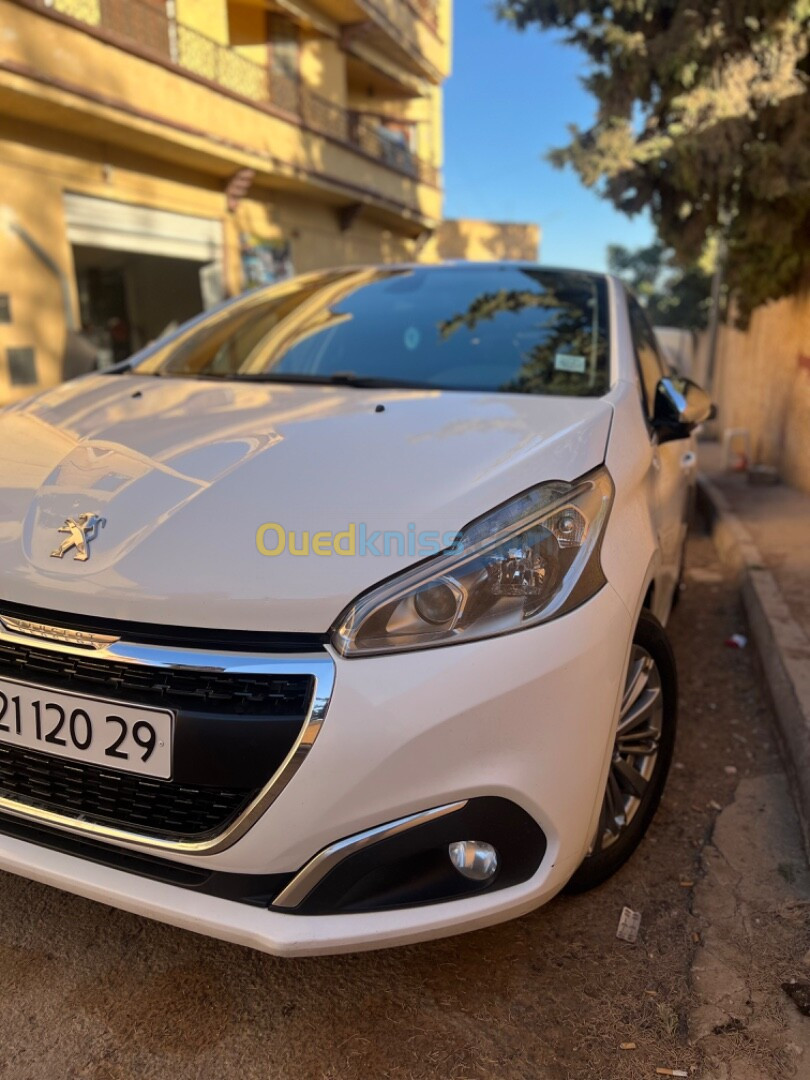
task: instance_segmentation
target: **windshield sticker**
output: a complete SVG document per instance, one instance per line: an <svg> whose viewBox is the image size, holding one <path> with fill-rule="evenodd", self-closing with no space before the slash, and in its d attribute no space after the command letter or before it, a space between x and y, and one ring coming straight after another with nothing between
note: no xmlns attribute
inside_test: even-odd
<svg viewBox="0 0 810 1080"><path fill-rule="evenodd" d="M554 366L555 370L575 373L584 374L586 370L586 357L579 355L558 353L555 355Z"/></svg>

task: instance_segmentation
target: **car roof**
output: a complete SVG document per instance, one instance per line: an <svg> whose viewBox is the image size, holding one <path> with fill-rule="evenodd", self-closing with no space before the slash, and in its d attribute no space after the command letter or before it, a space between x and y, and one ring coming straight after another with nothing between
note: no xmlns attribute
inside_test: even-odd
<svg viewBox="0 0 810 1080"><path fill-rule="evenodd" d="M578 267L569 267L553 266L530 260L481 260L447 259L437 263L403 262L361 264L338 267L333 269L358 270L383 269L388 270L419 270L435 273L450 269L471 269L482 270L505 269L534 270L552 273L582 274L598 278L606 279L610 276L606 272Z"/></svg>

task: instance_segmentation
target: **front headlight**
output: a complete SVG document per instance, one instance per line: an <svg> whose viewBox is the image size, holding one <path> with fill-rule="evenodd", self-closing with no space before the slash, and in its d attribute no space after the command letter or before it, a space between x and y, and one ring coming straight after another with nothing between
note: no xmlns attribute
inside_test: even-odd
<svg viewBox="0 0 810 1080"><path fill-rule="evenodd" d="M467 525L452 547L380 585L355 601L337 622L332 635L333 646L344 656L357 656L458 643L509 633L560 616L590 598L606 582L598 559L601 537L613 497L613 483L604 466L573 483L555 481L538 485Z"/></svg>

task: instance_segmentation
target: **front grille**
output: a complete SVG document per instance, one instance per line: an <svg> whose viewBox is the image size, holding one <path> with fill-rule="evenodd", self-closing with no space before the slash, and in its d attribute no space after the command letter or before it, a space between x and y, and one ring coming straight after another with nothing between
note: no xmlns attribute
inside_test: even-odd
<svg viewBox="0 0 810 1080"><path fill-rule="evenodd" d="M205 839L222 833L246 810L285 761L308 714L314 687L313 674L281 671L251 672L185 667L166 668L120 660L109 656L60 651L7 638L0 639L0 677L73 693L147 707L170 709L175 713L173 780L159 780L54 756L36 750L0 743L0 796L20 806L52 811L80 822L114 827L139 835L169 839Z"/></svg>
<svg viewBox="0 0 810 1080"><path fill-rule="evenodd" d="M146 835L202 838L226 828L247 806L259 792L252 790L198 787L145 778L132 774L116 772L0 743L0 795L20 803L54 811L67 816L99 824L121 827Z"/></svg>
<svg viewBox="0 0 810 1080"><path fill-rule="evenodd" d="M257 653L263 655L277 655L285 653L320 652L329 639L329 634L293 632L218 630L158 623L144 623L86 616L76 613L59 612L12 603L4 599L0 601L0 620L4 617L93 634L109 635L145 646L158 646L215 652Z"/></svg>
<svg viewBox="0 0 810 1080"><path fill-rule="evenodd" d="M0 641L0 676L51 686L69 691L120 699L163 708L213 712L219 715L254 715L258 716L305 715L311 692L311 678L307 676L288 676L226 673L174 668L160 668L69 654L31 647L21 643Z"/></svg>

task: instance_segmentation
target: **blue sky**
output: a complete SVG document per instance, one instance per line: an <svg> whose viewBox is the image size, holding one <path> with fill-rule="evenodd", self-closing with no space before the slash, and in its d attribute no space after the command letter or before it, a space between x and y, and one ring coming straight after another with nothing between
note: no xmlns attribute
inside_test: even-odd
<svg viewBox="0 0 810 1080"><path fill-rule="evenodd" d="M519 33L493 17L491 0L454 0L455 19L453 73L445 88L445 151L446 217L536 222L543 228L541 259L545 264L605 269L605 247L612 242L634 247L651 242L654 233L646 217L627 218L582 185L572 170L558 171L542 160L545 150L567 142L566 124L589 125L594 112L593 100L582 88L577 77L584 70L581 56L551 33L529 30Z"/></svg>

